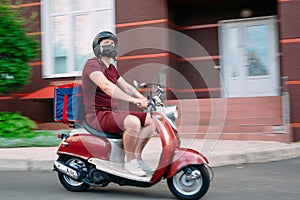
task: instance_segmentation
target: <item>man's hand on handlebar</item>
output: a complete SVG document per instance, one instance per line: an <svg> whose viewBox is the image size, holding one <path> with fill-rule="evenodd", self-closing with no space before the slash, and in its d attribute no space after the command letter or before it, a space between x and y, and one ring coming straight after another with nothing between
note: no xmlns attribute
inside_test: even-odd
<svg viewBox="0 0 300 200"><path fill-rule="evenodd" d="M142 108L147 108L148 106L148 102L147 98L132 98L131 102L137 106L137 107Z"/></svg>

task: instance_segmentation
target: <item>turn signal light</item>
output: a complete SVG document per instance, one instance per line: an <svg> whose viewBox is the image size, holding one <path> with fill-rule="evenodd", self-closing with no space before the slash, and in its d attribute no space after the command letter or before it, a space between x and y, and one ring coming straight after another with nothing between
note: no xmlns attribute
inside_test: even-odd
<svg viewBox="0 0 300 200"><path fill-rule="evenodd" d="M57 138L62 139L64 139L68 136L65 134L58 133L57 136Z"/></svg>

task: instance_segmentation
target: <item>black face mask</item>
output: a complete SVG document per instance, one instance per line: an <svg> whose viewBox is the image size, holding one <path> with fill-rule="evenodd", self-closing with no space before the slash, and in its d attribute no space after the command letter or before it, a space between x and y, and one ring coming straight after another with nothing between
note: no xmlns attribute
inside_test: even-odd
<svg viewBox="0 0 300 200"><path fill-rule="evenodd" d="M111 45L103 45L102 47L103 49L101 53L101 56L106 57L112 58L115 59L117 55L117 47L115 47Z"/></svg>

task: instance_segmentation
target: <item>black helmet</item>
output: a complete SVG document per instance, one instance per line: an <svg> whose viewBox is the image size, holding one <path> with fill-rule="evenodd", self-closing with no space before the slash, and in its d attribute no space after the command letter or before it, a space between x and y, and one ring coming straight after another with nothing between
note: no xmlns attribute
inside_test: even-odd
<svg viewBox="0 0 300 200"><path fill-rule="evenodd" d="M116 49L118 46L118 40L115 34L114 34L109 31L103 31L99 33L95 36L92 46L95 56L99 58L100 56L101 58L100 46L100 42L104 39L112 39L115 43Z"/></svg>

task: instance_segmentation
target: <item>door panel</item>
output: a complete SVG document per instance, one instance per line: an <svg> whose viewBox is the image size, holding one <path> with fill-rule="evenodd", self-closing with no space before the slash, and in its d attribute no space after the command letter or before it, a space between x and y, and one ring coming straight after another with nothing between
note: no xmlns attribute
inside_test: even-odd
<svg viewBox="0 0 300 200"><path fill-rule="evenodd" d="M223 78L227 80L226 83L228 85L225 89L230 88L230 92L229 90L225 90L225 93L229 93L233 96L239 95L241 89L239 84L237 84L241 81L240 66L240 52L238 51L239 41L236 39L239 38L239 32L238 28L233 27L235 28L228 28L224 34L225 39L224 42L225 49L224 50L224 58L223 60L226 67L226 70L224 70L224 76Z"/></svg>
<svg viewBox="0 0 300 200"><path fill-rule="evenodd" d="M277 45L275 18L268 17L270 18L264 18L233 21L225 21L221 22L220 30L221 52L221 72L223 81L224 97L240 97L263 96L276 96L280 94L278 90L279 84L278 61L277 54L278 50Z"/></svg>

